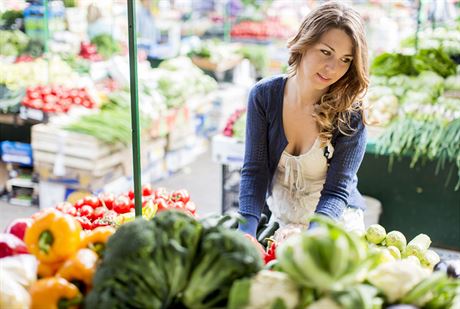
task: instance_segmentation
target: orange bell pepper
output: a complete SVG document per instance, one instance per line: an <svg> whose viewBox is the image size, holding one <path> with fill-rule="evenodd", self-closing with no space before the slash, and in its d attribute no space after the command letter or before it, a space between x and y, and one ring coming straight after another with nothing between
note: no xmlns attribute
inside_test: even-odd
<svg viewBox="0 0 460 309"><path fill-rule="evenodd" d="M101 257L104 250L105 250L105 246L107 242L109 237L114 234L116 230L110 226L103 226L95 228L94 230L85 233L82 239L81 244L81 248L88 248L96 252Z"/></svg>
<svg viewBox="0 0 460 309"><path fill-rule="evenodd" d="M50 277L52 278L41 279L37 281L30 287L29 291L31 298L31 309L61 309L65 308L70 309L76 309L83 300L82 296L77 287L62 278Z"/></svg>
<svg viewBox="0 0 460 309"><path fill-rule="evenodd" d="M45 263L41 261L39 261L37 269L37 272L38 278L45 278L54 276L58 270L63 264L62 262L52 263Z"/></svg>
<svg viewBox="0 0 460 309"><path fill-rule="evenodd" d="M31 225L26 231L24 240L29 251L31 253L37 257L37 259L46 263L54 263L66 260L69 257L76 252L80 245L80 238L81 226L76 219L69 215L65 214L53 209L42 213L35 217Z"/></svg>
<svg viewBox="0 0 460 309"><path fill-rule="evenodd" d="M80 249L77 253L66 261L58 271L56 274L56 277L60 277L65 279L70 282L76 285L83 294L86 294L92 287L92 279L94 274L96 270L96 264L98 260L98 255L90 249Z"/></svg>

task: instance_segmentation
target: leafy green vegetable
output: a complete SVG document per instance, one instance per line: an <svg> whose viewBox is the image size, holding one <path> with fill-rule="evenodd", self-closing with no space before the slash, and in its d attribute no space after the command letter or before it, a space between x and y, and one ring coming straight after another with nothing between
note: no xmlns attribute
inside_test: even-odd
<svg viewBox="0 0 460 309"><path fill-rule="evenodd" d="M214 227L204 231L197 258L197 261L191 274L188 285L184 292L183 303L189 308L214 308L226 305L229 295L231 286L235 280L250 276L259 271L262 267L263 261L257 249L241 232L218 227Z"/></svg>
<svg viewBox="0 0 460 309"><path fill-rule="evenodd" d="M315 216L312 221L319 222L322 226L304 233L292 236L280 245L277 250L277 256L282 271L287 273L289 277L301 286L316 289L321 292L340 290L351 284L362 282L364 274L377 263L380 253L367 250L367 244L363 239L352 233L346 232L343 228L331 220L320 216Z"/></svg>
<svg viewBox="0 0 460 309"><path fill-rule="evenodd" d="M412 56L395 53L383 53L374 59L371 65L371 73L375 75L391 77L399 74L412 75L416 75L416 71L413 66L412 61Z"/></svg>
<svg viewBox="0 0 460 309"><path fill-rule="evenodd" d="M24 52L29 42L29 38L26 34L21 31L17 30L13 30L11 31L0 31L0 55L7 56L17 56Z"/></svg>
<svg viewBox="0 0 460 309"><path fill-rule="evenodd" d="M109 58L113 55L121 51L120 45L111 35L107 34L101 34L96 36L91 39L91 43L96 45L97 51L97 52L105 58Z"/></svg>
<svg viewBox="0 0 460 309"><path fill-rule="evenodd" d="M446 53L439 49L422 49L414 56L413 61L413 65L415 70L419 73L426 71L432 71L444 77L456 74L456 66L455 64Z"/></svg>

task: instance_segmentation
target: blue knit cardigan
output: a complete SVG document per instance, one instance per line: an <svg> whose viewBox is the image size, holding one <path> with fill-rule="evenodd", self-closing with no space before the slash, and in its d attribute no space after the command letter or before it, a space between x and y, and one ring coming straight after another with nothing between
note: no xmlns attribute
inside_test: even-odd
<svg viewBox="0 0 460 309"><path fill-rule="evenodd" d="M245 217L248 222L240 225L239 229L252 235L256 234L257 225L267 197L271 194L273 177L282 153L288 144L283 125L283 104L284 90L287 79L287 75L279 75L259 81L250 91L248 101L244 163L242 168L239 198L239 213ZM365 126L362 122L362 116L358 113L353 113L350 126L356 131L350 136L345 135L336 130L331 142L334 147L334 152L328 168L326 180L315 212L336 219L340 217L347 206L365 209L364 201L357 189L357 172L364 156L367 140L367 134Z"/></svg>

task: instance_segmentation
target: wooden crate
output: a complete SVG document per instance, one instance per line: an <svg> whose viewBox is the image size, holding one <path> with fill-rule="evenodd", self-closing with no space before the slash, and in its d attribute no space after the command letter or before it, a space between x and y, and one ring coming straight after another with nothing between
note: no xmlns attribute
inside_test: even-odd
<svg viewBox="0 0 460 309"><path fill-rule="evenodd" d="M39 124L32 127L32 145L34 161L38 163L54 164L62 164L64 168L71 168L86 171L90 171L96 178L104 175L112 168L121 164L124 159L124 151L126 147L119 145L108 145L91 136L63 130L57 126L49 124Z"/></svg>

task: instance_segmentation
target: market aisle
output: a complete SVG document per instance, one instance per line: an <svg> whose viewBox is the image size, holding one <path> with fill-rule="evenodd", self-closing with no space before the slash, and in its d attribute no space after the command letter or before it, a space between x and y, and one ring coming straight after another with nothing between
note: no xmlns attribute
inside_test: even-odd
<svg viewBox="0 0 460 309"><path fill-rule="evenodd" d="M191 198L191 200L195 202L199 214L201 215L214 212L220 212L221 206L221 166L217 163L213 162L211 158L211 147L209 147L208 151L199 157L192 163L181 171L161 181L152 183L153 188L164 187L169 191L181 189L185 189L189 191Z"/></svg>
<svg viewBox="0 0 460 309"><path fill-rule="evenodd" d="M221 195L221 172L220 165L212 161L211 156L211 148L209 147L208 151L199 157L193 163L186 167L181 171L161 181L156 182L151 184L155 187L165 187L169 191L181 189L187 189L191 196L192 200L196 203L199 214L205 214L220 211ZM14 219L29 216L38 211L38 207L29 207L13 206L3 201L0 201L0 230L2 230Z"/></svg>

